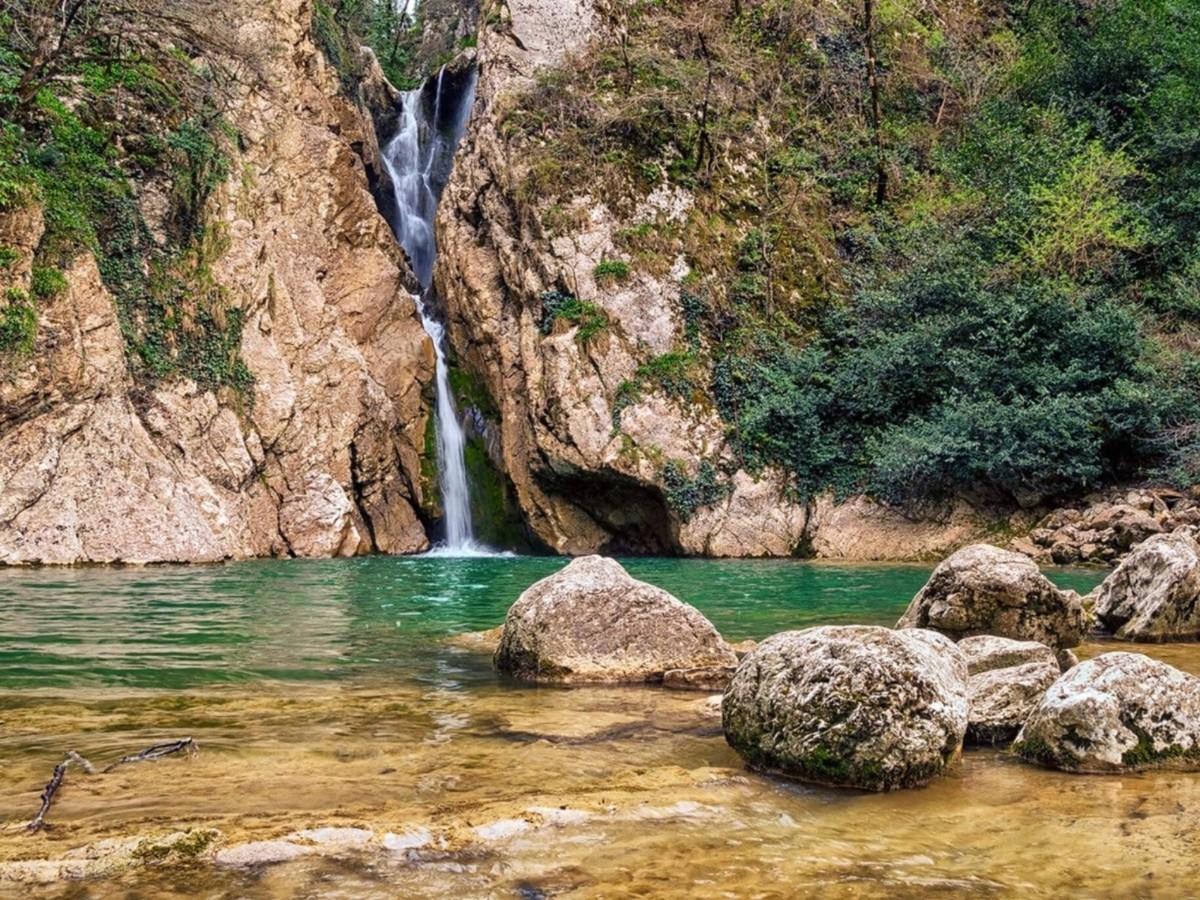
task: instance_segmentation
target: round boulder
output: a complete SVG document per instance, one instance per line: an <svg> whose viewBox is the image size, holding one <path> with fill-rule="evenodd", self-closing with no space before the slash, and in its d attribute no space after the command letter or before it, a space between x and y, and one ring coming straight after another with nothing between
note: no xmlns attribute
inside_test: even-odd
<svg viewBox="0 0 1200 900"><path fill-rule="evenodd" d="M970 710L966 738L967 744L988 745L1009 744L1017 734L1028 716L1061 673L1056 653L1045 645L1034 642L1021 642L994 636L976 636L963 639L958 645L966 658L969 675Z"/></svg>
<svg viewBox="0 0 1200 900"><path fill-rule="evenodd" d="M1049 767L1072 772L1103 773L1155 768L1200 770L1200 679L1140 654L1115 651L1081 663L1054 682L1027 720L1012 748L1021 758Z"/></svg>
<svg viewBox="0 0 1200 900"><path fill-rule="evenodd" d="M1060 590L1043 575L1029 556L983 544L975 544L957 551L938 566L898 623L897 628L922 628L940 632L956 640L973 635L997 635L1020 641L1034 641L1057 648L1077 646L1082 638L1084 619L1080 598L1073 592Z"/></svg>
<svg viewBox="0 0 1200 900"><path fill-rule="evenodd" d="M872 626L828 626L777 634L765 640L745 657L725 692L722 707L722 723L727 741L751 768L807 781L879 791L924 785L944 771L960 751L969 715L966 659L951 641L930 631L898 631Z"/></svg>
<svg viewBox="0 0 1200 900"><path fill-rule="evenodd" d="M633 579L616 561L596 556L575 559L561 571L530 586L509 609L493 661L501 671L520 678L543 682L574 683L661 682L668 670L720 669L737 665L737 656L702 614L658 587Z"/></svg>
<svg viewBox="0 0 1200 900"><path fill-rule="evenodd" d="M1142 642L1156 642L1200 639L1200 546L1189 533L1182 531L1154 536L1137 546L1096 591L1094 613L1098 621L1119 639Z"/></svg>

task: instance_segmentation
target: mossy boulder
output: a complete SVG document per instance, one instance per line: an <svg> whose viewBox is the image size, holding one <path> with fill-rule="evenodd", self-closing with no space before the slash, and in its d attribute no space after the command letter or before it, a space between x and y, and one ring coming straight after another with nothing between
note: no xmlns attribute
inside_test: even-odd
<svg viewBox="0 0 1200 900"><path fill-rule="evenodd" d="M1022 554L976 543L957 551L938 566L898 623L897 628L922 628L937 631L955 640L974 635L996 635L1020 641L1036 641L1057 649L1077 646L1082 640L1084 617L1080 598L1074 592L1060 590L1041 573L1033 560Z"/></svg>
<svg viewBox="0 0 1200 900"><path fill-rule="evenodd" d="M1161 767L1200 772L1200 679L1140 654L1115 651L1081 663L1054 682L1027 720L1013 747L1018 756L1041 765L1070 772L1109 773Z"/></svg>
<svg viewBox="0 0 1200 900"><path fill-rule="evenodd" d="M540 682L575 683L662 682L668 670L718 669L737 666L737 656L703 614L659 588L632 578L616 561L596 556L577 558L559 572L530 586L509 609L494 660L498 670L517 677Z"/></svg>
<svg viewBox="0 0 1200 900"><path fill-rule="evenodd" d="M877 791L922 786L943 772L959 755L968 721L967 661L952 641L934 632L916 629L903 631L867 626L829 626L777 634L762 642L744 658L723 698L722 717L726 739L752 769L818 783Z"/></svg>
<svg viewBox="0 0 1200 900"><path fill-rule="evenodd" d="M1106 578L1095 594L1095 616L1102 625L1120 639L1141 642L1156 642L1200 639L1200 546L1188 531L1182 530L1173 533L1154 536L1137 546L1123 563Z"/></svg>

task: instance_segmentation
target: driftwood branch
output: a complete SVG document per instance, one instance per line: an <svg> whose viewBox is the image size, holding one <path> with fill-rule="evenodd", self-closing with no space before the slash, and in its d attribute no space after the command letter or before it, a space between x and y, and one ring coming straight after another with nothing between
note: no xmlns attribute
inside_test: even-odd
<svg viewBox="0 0 1200 900"><path fill-rule="evenodd" d="M45 824L45 818L51 807L58 792L63 784L69 767L74 764L88 774L95 774L95 768L89 761L71 749L64 756L64 760L55 767L52 777L41 794L41 806L36 816L27 826L28 831L37 833ZM194 754L198 751L198 745L192 737L180 740L152 745L139 753L124 757L105 768L101 774L108 773L121 764L157 759L169 755L185 751Z"/></svg>
<svg viewBox="0 0 1200 900"><path fill-rule="evenodd" d="M41 794L41 806L37 814L27 827L29 831L36 832L44 826L45 817L49 810L56 794L63 783L69 764L69 760L60 763L55 767L52 778Z"/></svg>
<svg viewBox="0 0 1200 900"><path fill-rule="evenodd" d="M110 772L119 766L125 764L153 760L177 753L186 751L193 755L198 752L198 745L191 736L180 740L153 745L136 754L123 757L102 770L102 775Z"/></svg>

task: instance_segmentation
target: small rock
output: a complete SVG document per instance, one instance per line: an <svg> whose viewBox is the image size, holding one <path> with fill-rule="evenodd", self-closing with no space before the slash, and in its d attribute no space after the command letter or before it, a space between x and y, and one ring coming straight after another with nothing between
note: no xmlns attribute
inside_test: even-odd
<svg viewBox="0 0 1200 900"><path fill-rule="evenodd" d="M245 867L283 862L311 854L310 848L285 840L269 840L248 843L220 850L216 855L217 864L230 866Z"/></svg>
<svg viewBox="0 0 1200 900"><path fill-rule="evenodd" d="M1044 644L1032 641L1018 641L993 635L980 635L965 638L958 642L958 647L966 659L969 674L974 675L998 669L1010 668L1031 663L1041 663L1057 665L1055 652Z"/></svg>
<svg viewBox="0 0 1200 900"><path fill-rule="evenodd" d="M1011 742L1047 690L1062 674L1052 657L1049 662L1041 661L983 672L972 676L969 681L970 710L965 742L978 745L997 745Z"/></svg>
<svg viewBox="0 0 1200 900"><path fill-rule="evenodd" d="M966 743L988 745L1006 744L1015 737L1028 715L1040 700L1046 690L1061 674L1055 652L1043 644L1035 642L1020 642L990 635L964 638L958 645L966 658L969 672L970 712L966 736Z"/></svg>
<svg viewBox="0 0 1200 900"><path fill-rule="evenodd" d="M711 666L686 669L672 669L664 674L663 685L671 689L721 692L728 686L736 670L736 666Z"/></svg>
<svg viewBox="0 0 1200 900"><path fill-rule="evenodd" d="M1200 770L1200 679L1140 654L1115 651L1081 663L1055 681L1027 720L1012 749L1027 761L1066 771L1099 773L1158 768Z"/></svg>
<svg viewBox="0 0 1200 900"><path fill-rule="evenodd" d="M973 635L997 635L1017 640L1036 641L1056 648L1079 645L1083 630L1083 611L1077 594L1060 590L1045 577L1029 557L985 544L975 544L959 550L940 564L920 592L914 598L896 628L926 628L940 632L956 640Z"/></svg>
<svg viewBox="0 0 1200 900"><path fill-rule="evenodd" d="M1061 672L1065 673L1079 664L1078 658L1074 652L1068 649L1060 649L1056 655L1056 661Z"/></svg>
<svg viewBox="0 0 1200 900"><path fill-rule="evenodd" d="M721 718L727 741L751 768L814 782L880 791L923 785L942 772L959 754L968 718L967 668L964 655L944 636L919 629L900 631L868 626L829 626L777 634L762 642L740 665L724 696Z"/></svg>

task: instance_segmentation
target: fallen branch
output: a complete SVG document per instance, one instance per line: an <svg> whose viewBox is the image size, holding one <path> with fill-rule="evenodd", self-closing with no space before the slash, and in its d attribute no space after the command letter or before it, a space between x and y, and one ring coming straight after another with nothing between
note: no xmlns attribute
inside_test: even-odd
<svg viewBox="0 0 1200 900"><path fill-rule="evenodd" d="M69 760L58 764L55 768L52 778L42 793L41 798L42 804L37 814L27 827L28 831L35 832L43 828L45 817L52 804L54 797L62 784L69 764Z"/></svg>
<svg viewBox="0 0 1200 900"><path fill-rule="evenodd" d="M94 774L95 770L92 764L86 759L81 756L74 750L70 750L65 755L66 762L76 764L88 774Z"/></svg>
<svg viewBox="0 0 1200 900"><path fill-rule="evenodd" d="M102 774L106 774L123 764L146 761L157 759L173 754L186 751L193 755L198 752L198 745L191 736L180 740L153 745L136 754L123 757L102 770Z"/></svg>

